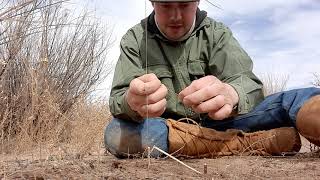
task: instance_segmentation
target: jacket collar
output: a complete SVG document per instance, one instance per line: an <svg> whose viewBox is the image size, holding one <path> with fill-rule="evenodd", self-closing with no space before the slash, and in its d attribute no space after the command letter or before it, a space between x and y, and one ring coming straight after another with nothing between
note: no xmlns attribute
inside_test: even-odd
<svg viewBox="0 0 320 180"><path fill-rule="evenodd" d="M147 21L147 28L150 36L153 37L155 36L167 41L170 41L164 37L157 27L154 16L155 16L155 12L153 11L149 16L141 21L141 23L144 29L145 29L146 19ZM202 23L207 16L207 12L205 11L200 11L200 9L198 8L196 13L196 17L195 26L193 32L197 31L198 29L202 27L203 24Z"/></svg>

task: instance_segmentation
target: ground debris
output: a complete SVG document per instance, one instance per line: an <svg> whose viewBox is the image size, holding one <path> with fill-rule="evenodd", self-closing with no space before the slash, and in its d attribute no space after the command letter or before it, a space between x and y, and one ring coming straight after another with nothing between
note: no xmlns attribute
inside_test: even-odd
<svg viewBox="0 0 320 180"><path fill-rule="evenodd" d="M0 179L36 179L40 180L45 179L106 179L110 180L127 179L263 179L267 178L272 179L301 179L302 174L304 179L314 179L320 178L320 161L319 154L311 153L300 153L295 156L281 157L270 157L266 158L257 156L242 156L222 157L214 159L199 159L183 160L189 165L203 173L204 164L207 164L207 175L197 174L182 166L176 162L168 159L152 159L148 170L148 159L118 159L110 155L97 156L91 155L86 155L81 159L73 158L42 160L33 160L20 158L6 161L0 161Z"/></svg>

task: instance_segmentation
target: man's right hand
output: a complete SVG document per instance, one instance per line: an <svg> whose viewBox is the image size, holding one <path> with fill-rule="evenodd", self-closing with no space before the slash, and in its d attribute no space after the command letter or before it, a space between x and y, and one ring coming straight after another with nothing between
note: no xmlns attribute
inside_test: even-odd
<svg viewBox="0 0 320 180"><path fill-rule="evenodd" d="M166 104L167 102L165 98L168 92L166 86L162 84L160 80L155 76L157 75L153 74L146 74L137 78L133 79L130 83L129 88L126 93L126 100L131 109L139 113L143 118L150 117L160 117L164 112L166 108Z"/></svg>

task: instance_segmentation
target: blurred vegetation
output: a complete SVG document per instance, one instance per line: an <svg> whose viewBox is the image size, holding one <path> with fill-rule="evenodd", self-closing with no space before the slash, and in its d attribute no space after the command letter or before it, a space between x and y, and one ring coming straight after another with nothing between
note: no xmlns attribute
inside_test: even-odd
<svg viewBox="0 0 320 180"><path fill-rule="evenodd" d="M49 141L54 139L56 141L66 141L65 132L69 131L67 124L71 124L71 120L68 114L73 113L75 103L86 104L86 98L109 73L111 69L106 62L108 49L113 43L111 29L103 24L90 13L84 11L80 13L64 8L67 2L62 0L0 0L0 117L0 150L9 149L21 139L29 140L29 144Z"/></svg>
<svg viewBox="0 0 320 180"><path fill-rule="evenodd" d="M312 83L314 86L320 87L320 73L313 73L314 79Z"/></svg>
<svg viewBox="0 0 320 180"><path fill-rule="evenodd" d="M263 74L260 76L259 77L262 82L263 82L264 86L263 91L264 91L264 95L266 96L279 92L286 90L287 84L289 79L289 75L273 74L269 73L267 74Z"/></svg>

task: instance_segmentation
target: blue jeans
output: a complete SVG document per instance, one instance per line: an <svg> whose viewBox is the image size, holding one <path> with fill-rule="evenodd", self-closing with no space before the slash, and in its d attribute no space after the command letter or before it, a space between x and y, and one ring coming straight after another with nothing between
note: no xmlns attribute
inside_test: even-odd
<svg viewBox="0 0 320 180"><path fill-rule="evenodd" d="M229 129L239 129L248 132L252 132L262 130L267 130L282 127L295 127L296 121L296 116L301 106L309 99L313 96L320 94L320 89L316 88L306 88L302 89L298 89L277 93L269 96L249 113L235 118L231 118L221 121L215 121L211 119L205 119L200 122L201 126L223 131ZM118 157L128 157L128 155L146 153L144 152L147 147L153 147L154 145L167 152L168 152L168 129L164 118L152 118L146 119L141 123L132 122L132 121L118 119L114 118L107 126L105 130L105 146L111 153ZM151 155L154 157L158 157L161 153L154 150Z"/></svg>

